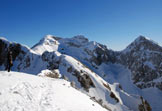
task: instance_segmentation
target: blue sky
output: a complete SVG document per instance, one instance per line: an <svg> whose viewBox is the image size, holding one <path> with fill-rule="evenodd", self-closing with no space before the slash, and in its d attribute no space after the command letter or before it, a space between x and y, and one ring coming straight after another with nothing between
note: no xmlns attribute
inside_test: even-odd
<svg viewBox="0 0 162 111"><path fill-rule="evenodd" d="M106 45L110 48L116 50L121 50L123 49L136 38L140 35L146 36L152 39L162 45L162 0L0 0L0 36L6 37L8 40L17 42L31 46L38 42L44 35L50 34L61 37L72 37L76 35L82 35L86 36L90 40L99 42Z"/></svg>

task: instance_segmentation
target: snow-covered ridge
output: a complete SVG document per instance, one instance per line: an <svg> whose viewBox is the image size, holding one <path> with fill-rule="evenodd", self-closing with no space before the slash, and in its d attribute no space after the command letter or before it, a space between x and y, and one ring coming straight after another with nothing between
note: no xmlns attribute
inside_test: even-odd
<svg viewBox="0 0 162 111"><path fill-rule="evenodd" d="M5 37L0 37L1 40L8 41Z"/></svg>
<svg viewBox="0 0 162 111"><path fill-rule="evenodd" d="M71 87L70 83L62 79L56 79L44 78L27 74L24 73L12 72L9 73L4 71L0 71L0 110L3 111L11 111L15 110L24 111L108 111L102 107L98 104L90 99L90 97Z"/></svg>

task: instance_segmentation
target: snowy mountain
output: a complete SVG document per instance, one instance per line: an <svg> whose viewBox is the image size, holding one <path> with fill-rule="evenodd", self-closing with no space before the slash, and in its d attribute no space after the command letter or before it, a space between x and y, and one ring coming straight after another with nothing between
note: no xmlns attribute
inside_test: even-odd
<svg viewBox="0 0 162 111"><path fill-rule="evenodd" d="M161 89L162 85L162 77L161 79L162 73L161 71L162 67L161 68L162 60L162 47L160 46L155 42L143 36L140 36L134 41L124 50L119 52L113 51L109 49L105 46L96 42L90 41L89 43L88 39L83 36L74 36L76 37L63 39L59 38L58 43L58 47L57 51L61 52L62 54L66 54L71 56L77 59L87 66L101 77L108 82L114 84L112 83L118 82L122 86L125 91L131 94L136 94L145 97L150 103L154 110L160 110L160 106L161 102L159 102L162 98L160 97L161 93L158 89L162 90ZM151 97L147 94L152 93L156 99L151 98ZM144 90L139 90L142 89L148 89L151 88L148 92ZM139 87L140 89L136 88Z"/></svg>
<svg viewBox="0 0 162 111"><path fill-rule="evenodd" d="M32 48L35 52L39 53L41 52L37 49L42 49L43 46L45 48L43 49L48 49L48 51L59 51L60 53L69 55L77 59L94 71L102 77L107 75L107 71L102 71L106 69L106 68L103 69L102 65L111 63L114 64L114 63L119 64L125 66L131 71L132 75L131 75L134 82L139 88L154 87L156 87L160 89L162 88L162 84L159 80L160 77L161 79L162 73L162 47L153 41L142 36L140 36L125 49L125 50L118 52L113 51L109 49L105 46L101 44L94 42L89 42L88 39L83 36L76 36L72 38L60 39L62 38L56 39L55 40L56 37L51 36L47 36L46 39L42 39L45 41L41 41L39 44ZM54 41L56 43L54 47L53 45ZM106 65L107 67L112 66L110 65ZM50 46L54 48L48 48ZM47 51L45 50L40 50L43 51ZM46 46L43 44L47 44Z"/></svg>
<svg viewBox="0 0 162 111"><path fill-rule="evenodd" d="M161 90L162 90L162 47L158 45L158 44L151 40L142 36L140 36L133 42L121 53L119 61L130 69L132 73L132 79L135 84L140 88L145 89L143 88L156 87Z"/></svg>
<svg viewBox="0 0 162 111"><path fill-rule="evenodd" d="M11 70L28 73L36 75L45 75L43 70L48 69L52 71L50 74L58 74L62 78L67 78L71 83L75 83L76 88L83 93L91 97L95 101L99 103L103 106L110 110L124 111L131 110L136 111L143 106L150 106L146 103L149 103L154 111L160 111L162 107L161 104L162 94L160 90L161 84L162 83L161 76L161 66L158 64L162 62L161 55L161 47L154 42L144 37L139 37L124 50L119 52L114 51L109 49L104 45L89 40L83 36L79 35L72 38L63 38L57 37L50 35L48 35L42 39L35 45L31 49L25 46L15 43L10 42L4 39L0 39L0 47L2 47L0 50L0 70L4 70L6 63L6 55L7 47L12 47L13 54L14 66ZM147 85L152 83L156 84L153 86ZM145 98L148 102L144 101Z"/></svg>
<svg viewBox="0 0 162 111"><path fill-rule="evenodd" d="M108 109L113 111L116 110L123 111L127 111L129 105L129 108L134 110L138 109L138 105L142 103L139 96L133 96L128 94L120 89L119 90L118 84L114 84L114 85L109 84L101 78L95 73L93 72L80 62L72 57L67 55L62 54L56 51L52 52L43 52L43 54L38 54L32 50L24 47L22 46L23 47L16 51L18 51L19 55L18 54L15 60L14 58L14 66L12 70L29 73L42 75L41 72L46 69L52 70L52 72L57 72L63 76L67 77L70 81L75 83L77 88L84 93L90 96L94 101L99 102L102 106L107 108ZM12 47L13 50L17 45L16 43L10 43L10 47ZM130 103L134 104L136 105L131 105L123 102L128 101L129 99ZM9 44L5 39L3 47L4 46L8 46L5 44ZM1 68L4 70L3 67L4 69L5 64L3 64ZM6 51L5 47L2 49ZM14 53L14 49L13 51L13 55L15 55Z"/></svg>

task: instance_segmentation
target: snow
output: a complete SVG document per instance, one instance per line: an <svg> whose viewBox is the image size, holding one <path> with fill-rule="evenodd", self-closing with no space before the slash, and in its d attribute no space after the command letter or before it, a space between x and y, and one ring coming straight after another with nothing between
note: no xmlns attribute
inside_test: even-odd
<svg viewBox="0 0 162 111"><path fill-rule="evenodd" d="M143 63L148 66L153 70L155 70L155 66L151 63L153 62L147 61Z"/></svg>
<svg viewBox="0 0 162 111"><path fill-rule="evenodd" d="M162 107L161 105L162 103L162 93L159 89L155 88L140 89L134 85L132 80L131 79L131 74L130 70L126 69L126 68L119 64L111 64L105 65L107 64L103 64L98 68L104 72L102 72L104 76L105 71L107 75L105 78L102 76L107 82L112 84L114 85L117 83L115 82L120 83L124 92L122 94L121 92L123 91L113 91L118 93L120 93L115 95L119 95L123 103L124 104L128 106L128 107L133 109L137 107L134 107L139 101L138 97L141 96L148 101L151 106L153 110L154 111L161 111ZM153 82L161 82L162 78L158 78L158 79L153 80ZM138 94L139 96L137 96ZM108 68L105 68L106 67ZM104 69L106 70L103 70ZM129 97L131 98L128 98ZM135 98L132 98L133 97ZM132 105L133 103L133 106Z"/></svg>
<svg viewBox="0 0 162 111"><path fill-rule="evenodd" d="M66 81L61 79L54 79L35 76L23 73L14 72L10 72L10 73L4 71L0 71L0 111L108 111L102 107L98 104L90 99L90 97L71 87L69 82Z"/></svg>
<svg viewBox="0 0 162 111"><path fill-rule="evenodd" d="M0 37L1 40L8 41L5 37Z"/></svg>
<svg viewBox="0 0 162 111"><path fill-rule="evenodd" d="M76 82L76 86L81 89L82 92L92 97L95 97L96 99L97 100L102 99L104 104L110 107L110 109L114 111L114 110L121 111L128 111L127 105L128 106L129 104L129 108L135 110L137 110L138 106L141 102L139 100L139 95L138 98L131 95L125 92L118 89L116 85L117 84L110 84L105 81L100 77L95 74L97 73L92 72L92 71L85 67L83 67L82 63L81 63L70 56L64 55L64 56L61 63L66 63L62 66L60 66L60 73L65 75L65 76L69 78L70 81L74 81ZM89 75L93 82L95 86L95 88L91 88L90 87L89 92L84 91L81 87L80 84L76 78L77 77L72 76L72 74L67 72L65 66L68 67L72 66L75 69L79 71L81 70L85 71ZM117 103L115 102L117 101L110 97L110 96L111 91L114 93L117 97L119 99L119 103ZM111 90L109 90L102 84L109 84ZM130 101L128 102L126 104L126 101ZM124 100L124 104L123 102ZM134 104L136 105L133 105Z"/></svg>
<svg viewBox="0 0 162 111"><path fill-rule="evenodd" d="M57 40L54 39L52 35L48 35L46 36L42 39L40 41L37 45L32 48L32 50L36 52L36 53L41 55L42 53L46 51L51 52L58 50L58 48L59 42L58 44Z"/></svg>

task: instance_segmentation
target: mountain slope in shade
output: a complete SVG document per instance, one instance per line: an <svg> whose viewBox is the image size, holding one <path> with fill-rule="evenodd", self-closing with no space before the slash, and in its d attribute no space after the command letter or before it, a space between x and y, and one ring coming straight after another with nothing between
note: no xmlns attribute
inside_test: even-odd
<svg viewBox="0 0 162 111"><path fill-rule="evenodd" d="M90 97L86 95L71 87L69 82L66 81L62 79L58 79L44 78L27 74L24 73L12 72L9 73L4 71L0 71L0 110L3 111L54 111L108 111L102 107L98 104L90 99Z"/></svg>
<svg viewBox="0 0 162 111"><path fill-rule="evenodd" d="M120 63L121 63L126 66L130 69L132 74L131 74L133 82L140 88L144 89L145 88L156 87L162 90L162 47L158 45L158 44L151 40L142 36L140 36L133 42L123 51L121 53L119 59Z"/></svg>

